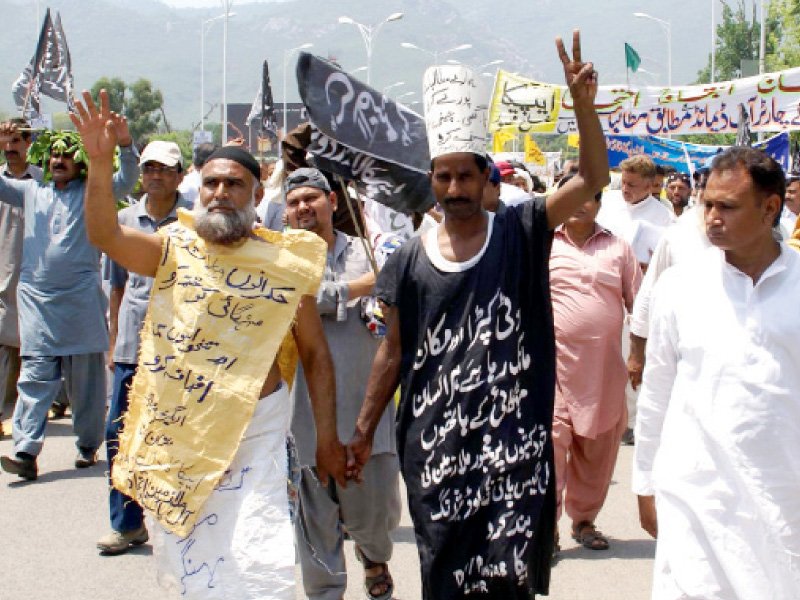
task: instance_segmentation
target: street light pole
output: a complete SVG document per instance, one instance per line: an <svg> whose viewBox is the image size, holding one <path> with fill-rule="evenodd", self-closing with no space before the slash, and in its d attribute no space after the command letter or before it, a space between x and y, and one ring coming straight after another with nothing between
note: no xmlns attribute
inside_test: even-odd
<svg viewBox="0 0 800 600"><path fill-rule="evenodd" d="M314 45L310 43L305 43L300 46L284 51L283 72L283 132L282 139L285 139L287 132L287 69L289 57L295 52L309 48Z"/></svg>
<svg viewBox="0 0 800 600"><path fill-rule="evenodd" d="M200 131L204 131L205 123L205 78L204 74L205 70L205 37L214 21L224 18L225 15L221 15L201 21L201 66L200 99L201 108ZM232 13L228 16L234 16L236 13Z"/></svg>
<svg viewBox="0 0 800 600"><path fill-rule="evenodd" d="M652 20L660 24L663 28L667 37L668 65L668 86L672 87L672 47L671 24L669 21L661 19L645 13L635 11L634 16L638 18L642 18Z"/></svg>
<svg viewBox="0 0 800 600"><path fill-rule="evenodd" d="M760 0L760 32L759 55L759 74L763 74L765 71L765 62L766 40L766 27L765 2L764 0Z"/></svg>
<svg viewBox="0 0 800 600"><path fill-rule="evenodd" d="M472 44L464 44L442 51L432 51L418 46L409 42L402 42L401 47L420 51L433 57L435 66L439 64L439 55L443 55L472 48Z"/></svg>
<svg viewBox="0 0 800 600"><path fill-rule="evenodd" d="M382 26L388 22L395 21L402 19L404 15L402 12L397 12L390 15L375 26L366 25L358 22L347 16L342 16L337 20L341 24L352 24L358 28L364 42L366 50L367 64L367 73L366 82L369 86L371 82L371 63L374 40Z"/></svg>
<svg viewBox="0 0 800 600"><path fill-rule="evenodd" d="M228 128L227 93L227 53L228 25L231 5L233 0L223 0L224 13L223 44L223 60L222 83L222 129L221 138L223 146L227 142L228 138L227 134Z"/></svg>
<svg viewBox="0 0 800 600"><path fill-rule="evenodd" d="M716 80L716 74L715 76L716 68L716 17L715 2L718 0L711 0L711 65L710 80L713 84Z"/></svg>

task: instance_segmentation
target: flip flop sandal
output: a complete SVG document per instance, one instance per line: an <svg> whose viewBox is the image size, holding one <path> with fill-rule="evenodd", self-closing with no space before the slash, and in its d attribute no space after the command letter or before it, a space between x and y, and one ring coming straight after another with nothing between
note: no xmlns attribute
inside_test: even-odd
<svg viewBox="0 0 800 600"><path fill-rule="evenodd" d="M365 570L377 568L381 568L381 574L374 576L364 576L364 590L366 595L369 600L391 600L394 589L392 578L386 563L375 563L369 560L364 554L360 547L356 545L355 550L356 557L362 564ZM371 593L372 589L380 585L386 585L386 591L380 595L375 595Z"/></svg>
<svg viewBox="0 0 800 600"><path fill-rule="evenodd" d="M609 546L608 538L599 531L594 524L588 521L584 521L577 524L572 530L572 538L584 547L593 550L607 550Z"/></svg>

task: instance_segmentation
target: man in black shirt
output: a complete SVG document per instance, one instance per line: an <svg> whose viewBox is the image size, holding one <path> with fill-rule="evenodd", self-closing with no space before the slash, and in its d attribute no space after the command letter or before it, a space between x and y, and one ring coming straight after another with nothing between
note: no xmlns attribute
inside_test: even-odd
<svg viewBox="0 0 800 600"><path fill-rule="evenodd" d="M551 550L555 531L555 505L551 431L555 375L555 351L549 289L548 258L553 229L608 183L608 168L604 136L594 106L598 79L591 63L582 63L578 31L574 33L572 59L559 38L556 42L574 104L581 140L579 171L571 181L547 199L526 202L498 214L488 213L480 205L489 170L481 152L450 151L428 134L432 147L432 187L446 217L438 227L404 245L389 258L377 281L376 294L385 304L387 334L374 361L365 399L349 449L349 476L357 478L369 456L373 431L399 382L402 392L397 421L398 448L421 560L423 599L445 600L477 595L483 598L523 599L534 593L547 593ZM459 134L450 137L458 143L475 136Z"/></svg>

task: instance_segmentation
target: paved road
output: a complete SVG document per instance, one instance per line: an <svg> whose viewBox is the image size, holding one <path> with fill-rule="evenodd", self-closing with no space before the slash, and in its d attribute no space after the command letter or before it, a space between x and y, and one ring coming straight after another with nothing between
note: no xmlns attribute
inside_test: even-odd
<svg viewBox="0 0 800 600"><path fill-rule="evenodd" d="M5 473L0 474L0 556L4 561L0 573L0 600L172 600L156 584L150 547L146 545L120 557L102 557L95 551L95 541L108 530L106 466L104 461L91 469L77 470L73 467L75 452L69 419L49 422L47 441L39 462L40 478L34 483L23 482ZM598 521L599 527L611 537L612 548L605 552L590 551L579 547L569 539L569 524L564 518L561 523L562 557L553 572L550 598L554 600L646 600L649 596L654 543L639 529L634 496L629 491L631 448L622 448L615 477L606 506ZM396 549L391 565L396 584L396 599L418 600L420 596L418 561L410 521L406 512L395 535ZM349 542L347 548L350 579L346 600L363 600L358 565ZM0 454L8 454L12 445L7 437L0 442ZM3 423L6 432L10 431L10 422Z"/></svg>

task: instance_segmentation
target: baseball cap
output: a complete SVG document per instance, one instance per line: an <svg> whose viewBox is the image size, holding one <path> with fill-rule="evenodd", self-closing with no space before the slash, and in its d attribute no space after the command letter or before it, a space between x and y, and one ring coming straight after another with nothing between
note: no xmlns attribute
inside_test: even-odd
<svg viewBox="0 0 800 600"><path fill-rule="evenodd" d="M291 173L287 178L285 182L285 191L287 194L296 188L305 187L310 187L319 189L327 193L331 193L331 188L329 183L320 170L312 168L300 168Z"/></svg>
<svg viewBox="0 0 800 600"><path fill-rule="evenodd" d="M181 151L177 143L165 141L157 140L149 143L144 149L141 155L139 163L140 166L148 162L156 162L164 165L168 167L173 167L177 165L183 166Z"/></svg>

